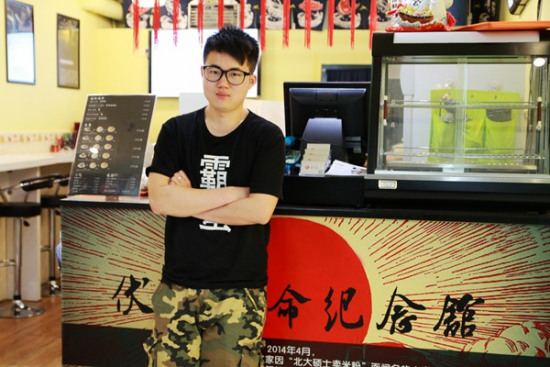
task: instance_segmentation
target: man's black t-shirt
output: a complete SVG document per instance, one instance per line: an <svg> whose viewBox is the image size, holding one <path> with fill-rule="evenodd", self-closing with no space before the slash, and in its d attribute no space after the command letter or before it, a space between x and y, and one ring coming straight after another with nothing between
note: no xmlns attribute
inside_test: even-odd
<svg viewBox="0 0 550 367"><path fill-rule="evenodd" d="M281 198L284 167L284 136L277 126L251 112L235 130L223 137L216 137L210 134L205 124L204 108L194 112L170 119L163 125L158 138L152 164L147 170L170 177L180 169L186 173L194 188L214 188L228 186L250 187L250 193L265 193ZM180 218L167 216L165 231L165 263L163 269L163 281L191 288L223 288L264 287L267 282L267 245L269 238L269 225L230 226L220 223L207 222L193 217Z"/></svg>

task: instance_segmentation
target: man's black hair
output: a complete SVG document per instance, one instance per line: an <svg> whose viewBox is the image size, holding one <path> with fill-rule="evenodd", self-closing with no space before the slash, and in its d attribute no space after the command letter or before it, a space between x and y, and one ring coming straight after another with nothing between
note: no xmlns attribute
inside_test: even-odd
<svg viewBox="0 0 550 367"><path fill-rule="evenodd" d="M220 28L218 32L207 39L204 49L203 57L203 61L206 61L208 55L213 51L227 54L234 58L241 64L247 63L251 72L254 72L259 56L259 51L258 42L248 34L239 28L231 25L227 25L221 28Z"/></svg>

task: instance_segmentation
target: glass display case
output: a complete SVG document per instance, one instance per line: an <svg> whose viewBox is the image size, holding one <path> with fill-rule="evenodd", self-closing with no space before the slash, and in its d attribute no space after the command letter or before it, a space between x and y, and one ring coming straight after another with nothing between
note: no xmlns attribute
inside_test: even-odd
<svg viewBox="0 0 550 367"><path fill-rule="evenodd" d="M546 31L529 31L493 32L412 32L375 34L373 44L373 72L367 172L367 190L373 197L380 196L382 191L394 192L429 192L505 194L517 200L545 200L550 204L549 119L549 83L550 32Z"/></svg>

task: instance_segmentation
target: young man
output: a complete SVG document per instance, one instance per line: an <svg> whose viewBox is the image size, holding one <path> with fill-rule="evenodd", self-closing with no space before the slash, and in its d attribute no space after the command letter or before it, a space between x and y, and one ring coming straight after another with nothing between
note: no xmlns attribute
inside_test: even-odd
<svg viewBox="0 0 550 367"><path fill-rule="evenodd" d="M170 119L163 125L159 135L152 164L148 169L149 175L148 185L150 205L154 213L166 215L164 264L161 283L152 298L155 315L154 331L145 344L151 366L209 366L214 367L261 366L262 334L266 311L267 255L266 249L269 236L269 221L282 191L284 167L284 136L277 126L242 107L247 91L258 81L254 71L259 58L258 42L238 28L224 27L206 41L202 68L203 88L208 104L205 108Z"/></svg>

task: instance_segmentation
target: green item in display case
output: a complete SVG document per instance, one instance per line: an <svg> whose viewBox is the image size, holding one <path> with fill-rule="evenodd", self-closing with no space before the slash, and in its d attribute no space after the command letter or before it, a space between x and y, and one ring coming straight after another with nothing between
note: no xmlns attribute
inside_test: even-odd
<svg viewBox="0 0 550 367"><path fill-rule="evenodd" d="M448 89L436 89L431 91L431 100L433 104L439 102L439 108L432 108L430 134L430 161L444 163L464 163L468 162L483 163L497 162L502 163L510 163L512 159L503 156L513 154L515 147L517 116L518 111L510 107L510 103L519 102L520 98L519 93L512 92Z"/></svg>
<svg viewBox="0 0 550 367"><path fill-rule="evenodd" d="M513 159L498 159L498 155L514 155L517 149L516 144L517 132L518 110L505 105L507 102L512 103L518 103L520 100L520 94L516 92L486 92L489 98L493 97L497 102L504 102L503 106L490 109L486 109L485 128L485 142L486 154L491 155L496 155L495 159L489 159L490 162L497 162L508 163L513 162Z"/></svg>

